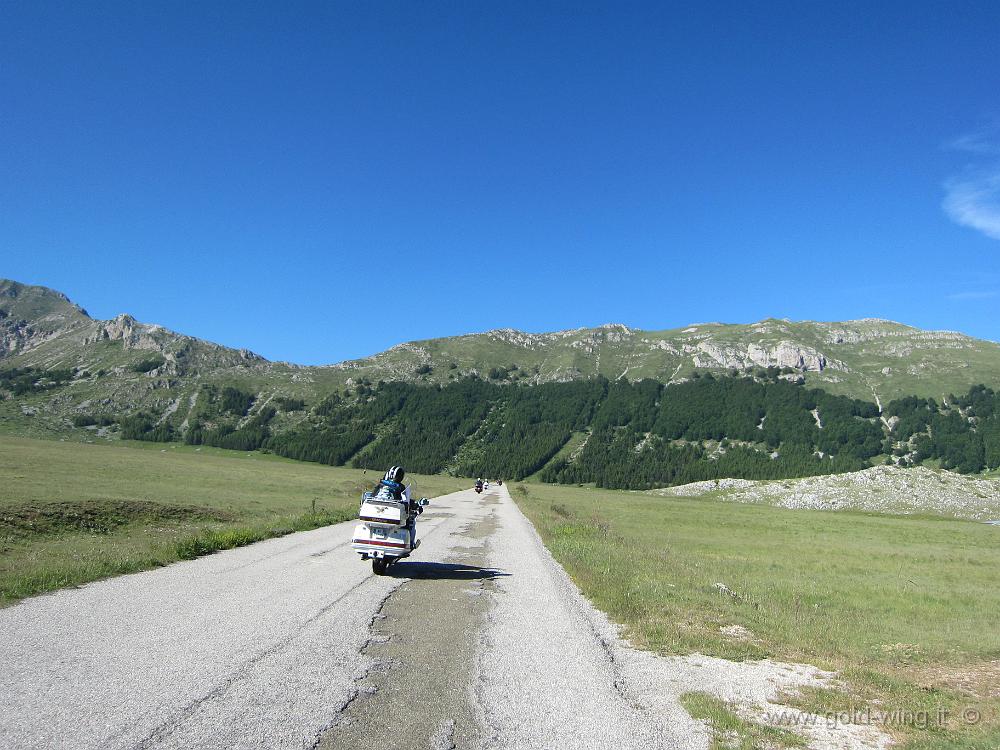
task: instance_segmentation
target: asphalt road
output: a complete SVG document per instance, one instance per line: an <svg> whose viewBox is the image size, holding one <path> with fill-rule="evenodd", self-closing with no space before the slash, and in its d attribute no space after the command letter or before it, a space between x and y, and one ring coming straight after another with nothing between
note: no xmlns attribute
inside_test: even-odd
<svg viewBox="0 0 1000 750"><path fill-rule="evenodd" d="M418 524L422 547L381 578L349 548L353 522L301 533L139 574L125 576L31 599L0 612L0 748L267 748L371 748L378 750L473 748L707 748L704 730L671 702L649 700L628 688L608 623L583 599L502 487L480 496L470 490L435 499Z"/></svg>

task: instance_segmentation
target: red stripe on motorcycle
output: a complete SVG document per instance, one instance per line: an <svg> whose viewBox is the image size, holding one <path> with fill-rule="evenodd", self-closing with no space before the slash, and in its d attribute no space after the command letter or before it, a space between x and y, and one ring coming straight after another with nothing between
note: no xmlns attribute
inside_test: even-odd
<svg viewBox="0 0 1000 750"><path fill-rule="evenodd" d="M359 544L366 544L378 546L401 548L407 547L407 543L397 543L384 541L372 540L354 539L352 543Z"/></svg>

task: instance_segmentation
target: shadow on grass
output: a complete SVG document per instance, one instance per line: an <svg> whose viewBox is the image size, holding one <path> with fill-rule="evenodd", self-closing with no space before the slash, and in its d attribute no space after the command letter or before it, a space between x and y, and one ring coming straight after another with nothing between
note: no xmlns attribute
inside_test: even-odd
<svg viewBox="0 0 1000 750"><path fill-rule="evenodd" d="M400 561L389 567L386 575L402 578L409 578L417 580L492 580L511 575L501 570L457 563L414 562Z"/></svg>

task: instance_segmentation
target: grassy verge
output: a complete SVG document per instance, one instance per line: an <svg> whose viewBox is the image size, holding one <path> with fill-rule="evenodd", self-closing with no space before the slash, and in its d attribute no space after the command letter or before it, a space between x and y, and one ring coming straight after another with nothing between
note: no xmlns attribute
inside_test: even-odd
<svg viewBox="0 0 1000 750"><path fill-rule="evenodd" d="M681 704L692 717L706 721L712 730L713 738L709 750L755 750L759 748L792 748L803 747L805 743L802 737L789 731L765 726L744 720L731 710L725 702L705 693L692 692L681 695Z"/></svg>
<svg viewBox="0 0 1000 750"><path fill-rule="evenodd" d="M809 663L840 671L849 689L808 691L792 700L797 706L824 714L869 707L901 717L935 716L931 722L885 719L885 728L910 747L1000 748L1000 695L997 690L1000 631L995 626L1000 594L995 584L1000 557L1000 535L995 527L956 520L790 510L689 498L652 498L640 494L531 484L514 486L511 494L535 524L549 548L594 603L626 627L627 637L639 646L671 654L698 652L730 659L771 658Z"/></svg>
<svg viewBox="0 0 1000 750"><path fill-rule="evenodd" d="M272 456L175 445L126 444L98 445L0 437L0 606L36 594L113 575L135 572L281 535L347 520L355 516L359 495L378 478L374 472L301 463ZM416 476L416 493L430 497L464 488L469 480Z"/></svg>
<svg viewBox="0 0 1000 750"><path fill-rule="evenodd" d="M178 559L190 559L221 550L234 548L300 531L309 530L346 521L355 517L355 513L342 511L337 512L322 511L306 514L275 523L211 530L206 530L199 534L178 540L174 546Z"/></svg>

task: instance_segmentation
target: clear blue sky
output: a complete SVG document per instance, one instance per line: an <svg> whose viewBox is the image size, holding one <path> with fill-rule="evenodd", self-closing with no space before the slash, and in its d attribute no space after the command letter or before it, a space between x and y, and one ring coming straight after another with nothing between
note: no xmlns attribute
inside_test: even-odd
<svg viewBox="0 0 1000 750"><path fill-rule="evenodd" d="M99 318L128 311L138 318L277 359L319 364L372 353L401 341L511 326L536 332L616 321L653 330L709 320L748 322L768 316L828 320L878 316L1000 340L1000 4L995 2L589 3L574 2L92 3L9 0L0 6L0 276L61 289Z"/></svg>

